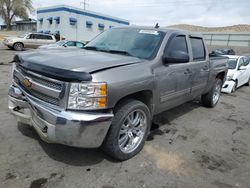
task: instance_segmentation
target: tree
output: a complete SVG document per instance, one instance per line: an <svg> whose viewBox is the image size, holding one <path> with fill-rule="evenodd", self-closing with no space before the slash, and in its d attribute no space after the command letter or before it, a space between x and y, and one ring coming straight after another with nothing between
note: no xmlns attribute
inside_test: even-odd
<svg viewBox="0 0 250 188"><path fill-rule="evenodd" d="M7 29L10 30L11 28L11 23L13 19L13 18L18 17L24 19L28 19L29 15L29 12L33 12L34 10L32 3L32 0L0 0L0 15L4 20L7 26Z"/></svg>

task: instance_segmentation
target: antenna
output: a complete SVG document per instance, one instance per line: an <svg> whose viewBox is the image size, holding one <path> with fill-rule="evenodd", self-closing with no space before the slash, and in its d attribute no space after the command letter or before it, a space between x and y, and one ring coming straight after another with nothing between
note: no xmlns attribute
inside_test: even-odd
<svg viewBox="0 0 250 188"><path fill-rule="evenodd" d="M158 23L156 23L155 28L159 28L160 27Z"/></svg>

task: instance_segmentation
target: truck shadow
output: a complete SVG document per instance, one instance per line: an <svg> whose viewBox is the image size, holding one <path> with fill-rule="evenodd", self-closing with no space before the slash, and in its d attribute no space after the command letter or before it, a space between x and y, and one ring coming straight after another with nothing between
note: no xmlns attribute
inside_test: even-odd
<svg viewBox="0 0 250 188"><path fill-rule="evenodd" d="M163 126L171 127L173 128L174 126L172 122L173 121L186 114L197 108L201 107L201 104L199 99L193 101L191 101L174 108L167 111L165 111L155 116L152 123L151 130L151 131L148 137L147 141L151 141L153 140L155 135L163 135L164 133L164 131L160 130L160 127ZM167 129L166 131L171 131ZM175 131L177 131L176 129Z"/></svg>
<svg viewBox="0 0 250 188"><path fill-rule="evenodd" d="M29 125L18 123L17 129L25 136L29 137L38 141L39 144L48 156L54 160L73 166L88 166L97 164L103 161L103 160L107 160L111 162L117 162L108 156L100 149L85 149L72 147L59 144L55 144L47 143L41 140L39 136L32 127L29 126Z"/></svg>

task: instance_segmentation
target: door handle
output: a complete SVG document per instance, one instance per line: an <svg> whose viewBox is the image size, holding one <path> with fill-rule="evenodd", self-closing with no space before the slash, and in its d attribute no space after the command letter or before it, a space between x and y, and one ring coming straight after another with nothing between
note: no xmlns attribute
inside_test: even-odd
<svg viewBox="0 0 250 188"><path fill-rule="evenodd" d="M183 73L187 75L188 74L192 74L192 72L188 67L185 72Z"/></svg>

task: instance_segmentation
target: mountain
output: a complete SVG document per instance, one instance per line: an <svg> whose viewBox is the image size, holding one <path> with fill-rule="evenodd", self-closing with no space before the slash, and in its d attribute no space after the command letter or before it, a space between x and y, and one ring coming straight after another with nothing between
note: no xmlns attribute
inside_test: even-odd
<svg viewBox="0 0 250 188"><path fill-rule="evenodd" d="M183 24L180 24L176 25L166 26L169 27L174 28L187 30L197 32L250 32L250 25L246 24L242 24L230 26L220 27L205 27L193 25Z"/></svg>

